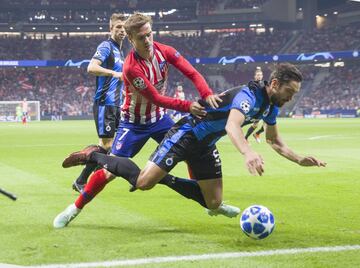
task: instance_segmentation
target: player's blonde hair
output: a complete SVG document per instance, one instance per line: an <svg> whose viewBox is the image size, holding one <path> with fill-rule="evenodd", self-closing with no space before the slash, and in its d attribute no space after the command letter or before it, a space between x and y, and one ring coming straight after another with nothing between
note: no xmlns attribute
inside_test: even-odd
<svg viewBox="0 0 360 268"><path fill-rule="evenodd" d="M124 14L120 13L113 13L110 18L109 23L110 30L111 30L114 24L118 21L126 21L126 16Z"/></svg>
<svg viewBox="0 0 360 268"><path fill-rule="evenodd" d="M262 70L260 66L257 66L255 70L255 73L260 72L262 72Z"/></svg>
<svg viewBox="0 0 360 268"><path fill-rule="evenodd" d="M125 30L128 36L131 36L132 32L136 31L141 28L141 27L147 23L151 23L149 24L152 25L152 20L150 16L145 15L141 13L136 12L130 16L126 21L124 25Z"/></svg>

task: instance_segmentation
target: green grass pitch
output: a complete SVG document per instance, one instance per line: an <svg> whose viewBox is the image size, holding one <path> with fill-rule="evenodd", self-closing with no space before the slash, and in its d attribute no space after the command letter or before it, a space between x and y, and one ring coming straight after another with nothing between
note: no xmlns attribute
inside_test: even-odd
<svg viewBox="0 0 360 268"><path fill-rule="evenodd" d="M226 136L218 144L223 164L224 184L224 200L243 209L253 204L260 204L269 208L275 215L276 225L274 233L264 241L256 241L244 236L239 226L239 218L209 217L199 205L160 185L150 191L129 193L127 182L120 178L112 182L67 228L56 230L52 227L53 218L78 196L70 187L82 167L62 169L61 162L67 154L97 141L94 123L90 121L32 122L25 126L15 123L0 123L0 187L16 194L19 198L15 203L0 194L0 263L31 265L107 261L111 260L212 253L350 245L360 245L360 119L293 120L280 118L278 125L283 138L292 149L301 154L313 155L327 162L327 168L304 168L290 162L278 155L265 143L258 144L251 138L251 146L265 158L265 174L261 177L250 176L244 166L243 158ZM244 267L360 267L360 251L297 254L291 255L169 263L145 265L147 267ZM150 141L134 160L143 167L156 144ZM181 176L188 175L185 164L179 164L172 173Z"/></svg>

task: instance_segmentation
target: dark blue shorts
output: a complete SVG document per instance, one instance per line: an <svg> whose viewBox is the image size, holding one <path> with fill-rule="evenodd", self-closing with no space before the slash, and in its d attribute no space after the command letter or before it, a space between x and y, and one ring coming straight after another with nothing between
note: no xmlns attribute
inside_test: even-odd
<svg viewBox="0 0 360 268"><path fill-rule="evenodd" d="M192 178L198 180L202 180L220 178L222 177L222 171L220 155L215 145L210 145L205 142L198 141L192 130L193 125L185 118L183 118L168 132L163 140L156 150L151 156L149 160L156 164L165 171L170 172L178 163L185 160L192 173Z"/></svg>
<svg viewBox="0 0 360 268"><path fill-rule="evenodd" d="M99 138L113 138L114 136L120 120L120 107L114 106L104 105L100 105L96 103L95 102L93 106L93 110L94 118L98 135Z"/></svg>
<svg viewBox="0 0 360 268"><path fill-rule="evenodd" d="M165 116L157 122L150 124L142 125L144 124L137 124L125 122L121 122L118 129L112 146L111 153L117 156L126 157L132 157L136 155L148 140L150 138L154 139L158 143L160 143L168 131L174 124L173 120L167 115L163 115Z"/></svg>

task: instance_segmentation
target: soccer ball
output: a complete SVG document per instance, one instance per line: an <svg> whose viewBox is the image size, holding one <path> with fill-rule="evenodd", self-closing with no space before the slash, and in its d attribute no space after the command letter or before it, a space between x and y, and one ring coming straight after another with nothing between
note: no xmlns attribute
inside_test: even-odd
<svg viewBox="0 0 360 268"><path fill-rule="evenodd" d="M252 205L243 211L240 220L240 226L243 232L248 236L255 239L263 239L270 235L273 231L275 226L275 220L273 215L269 209L263 206L259 205Z"/></svg>

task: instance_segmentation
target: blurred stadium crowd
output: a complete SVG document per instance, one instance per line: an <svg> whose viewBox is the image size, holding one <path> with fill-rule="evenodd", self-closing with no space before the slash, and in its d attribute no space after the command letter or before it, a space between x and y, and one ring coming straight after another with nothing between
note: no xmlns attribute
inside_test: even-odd
<svg viewBox="0 0 360 268"><path fill-rule="evenodd" d="M328 51L357 50L360 46L360 23L353 23L348 25L308 30L281 30L269 28L264 32L259 32L252 29L243 29L235 31L193 31L186 33L171 34L171 32L161 35L157 32L154 36L154 40L173 46L186 57L212 57L246 55L268 55ZM28 99L41 101L41 115L61 114L66 115L92 115L92 99L95 87L95 78L87 74L85 68L60 68L0 68L0 101ZM300 66L305 75L304 92L296 101L296 110L301 113L311 113L317 110L336 109L360 109L359 64L346 61L346 68L339 67L323 68L306 65ZM29 35L25 36L0 35L0 60L43 60L48 59L57 60L77 60L90 59L99 43L105 39L106 35L86 36L74 36L58 34L51 39L36 39ZM49 4L49 0L29 0L25 5L38 5L45 8L34 14L24 8L17 17L10 12L0 11L0 22L27 20L34 22L107 22L111 12L117 11L117 0L103 0L77 1L79 5L87 6L85 13L63 8L53 12L46 8ZM220 7L223 10L248 8L255 9L265 4L267 0L238 0L234 1L206 0L193 1L183 0L159 0L155 20L189 20L193 15L210 14ZM203 74L210 85L216 92L245 83L253 77L255 66L261 65L266 77L270 74L270 64L243 65L237 64L225 65L198 65L194 66ZM169 95L173 95L176 85L182 84L188 99L196 99L197 95L191 83L176 71L170 70ZM161 7L179 6L190 7L196 2L196 13L177 13L177 17L161 16ZM133 10L148 4L146 0L128 0L122 2L123 7ZM22 1L10 0L3 0L0 6L20 6ZM109 11L98 10L97 6L106 4L110 6ZM55 2L51 5L67 5L70 1ZM125 48L128 52L131 46L126 41ZM320 79L320 83L315 83Z"/></svg>

